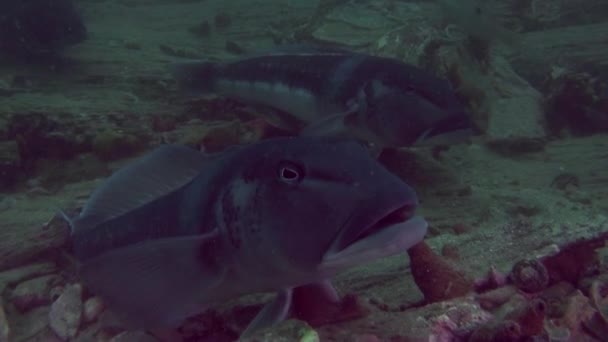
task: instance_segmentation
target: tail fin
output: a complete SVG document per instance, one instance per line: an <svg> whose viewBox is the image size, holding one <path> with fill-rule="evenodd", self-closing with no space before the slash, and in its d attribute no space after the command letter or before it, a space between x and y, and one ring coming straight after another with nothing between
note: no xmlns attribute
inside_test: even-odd
<svg viewBox="0 0 608 342"><path fill-rule="evenodd" d="M170 64L169 68L173 76L177 81L180 88L185 91L199 93L206 93L213 92L217 74L219 69L219 65L213 62L199 61L193 61L189 62L179 62Z"/></svg>

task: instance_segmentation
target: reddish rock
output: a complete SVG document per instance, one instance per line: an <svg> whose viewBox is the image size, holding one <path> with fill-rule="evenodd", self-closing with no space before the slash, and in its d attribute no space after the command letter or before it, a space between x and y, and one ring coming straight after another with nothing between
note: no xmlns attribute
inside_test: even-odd
<svg viewBox="0 0 608 342"><path fill-rule="evenodd" d="M466 234L472 231L473 231L473 227L470 225L463 223L457 223L459 224L455 224L452 228L455 234L458 235Z"/></svg>
<svg viewBox="0 0 608 342"><path fill-rule="evenodd" d="M478 292L482 292L495 289L506 285L508 280L508 275L505 274L499 271L493 266L491 266L490 269L485 277L475 280L475 290Z"/></svg>
<svg viewBox="0 0 608 342"><path fill-rule="evenodd" d="M251 128L238 121L234 121L211 127L203 137L201 143L201 149L206 152L219 152L230 146L239 144L255 142L258 138Z"/></svg>
<svg viewBox="0 0 608 342"><path fill-rule="evenodd" d="M524 300L516 304L512 310L505 315L505 320L510 320L518 323L520 327L521 336L530 337L541 334L544 328L544 323L546 308L546 303L541 298L536 298L530 301ZM517 298L514 302L518 302Z"/></svg>
<svg viewBox="0 0 608 342"><path fill-rule="evenodd" d="M309 295L307 287L299 287L294 290L293 299L293 306L292 308L295 318L305 321L314 327L318 326L361 318L365 316L369 313L369 309L363 305L356 295L345 295L339 302L335 303L330 302L319 296Z"/></svg>
<svg viewBox="0 0 608 342"><path fill-rule="evenodd" d="M559 253L542 258L541 260L548 271L550 285L563 281L575 284L582 278L592 270L597 269L598 262L596 250L603 247L608 239L608 233L604 233L595 238L576 241L567 245L562 247Z"/></svg>
<svg viewBox="0 0 608 342"><path fill-rule="evenodd" d="M457 269L440 256L434 253L430 247L423 241L408 250L410 261L410 265L412 274L416 283L423 294L427 303L442 301L466 295L475 288L473 279L461 271Z"/></svg>
<svg viewBox="0 0 608 342"><path fill-rule="evenodd" d="M17 310L23 313L40 306L51 304L50 289L60 281L59 277L55 275L50 275L32 279L19 284L11 294L11 301Z"/></svg>
<svg viewBox="0 0 608 342"><path fill-rule="evenodd" d="M495 309L501 306L509 301L517 292L517 288L513 286L506 286L498 288L476 295L476 299L479 303L481 307L487 310Z"/></svg>
<svg viewBox="0 0 608 342"><path fill-rule="evenodd" d="M517 322L507 320L507 321L494 322L480 326L477 330L475 330L468 340L470 342L507 342L518 341L522 337L521 328Z"/></svg>
<svg viewBox="0 0 608 342"><path fill-rule="evenodd" d="M453 243L447 243L443 245L441 252L442 256L451 260L456 261L460 260L460 253L457 245Z"/></svg>

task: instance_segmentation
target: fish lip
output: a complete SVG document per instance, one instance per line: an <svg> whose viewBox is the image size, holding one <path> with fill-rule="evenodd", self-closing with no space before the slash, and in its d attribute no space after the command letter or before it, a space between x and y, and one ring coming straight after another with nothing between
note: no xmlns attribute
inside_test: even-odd
<svg viewBox="0 0 608 342"><path fill-rule="evenodd" d="M402 203L395 208L390 207L384 212L383 212L374 219L360 231L348 245L364 239L385 229L393 225L405 222L414 217L416 209L418 205L417 201L410 201L406 203Z"/></svg>
<svg viewBox="0 0 608 342"><path fill-rule="evenodd" d="M333 253L329 253L325 255L319 267L320 274L330 277L347 268L369 262L381 258L401 253L423 240L428 230L428 224L421 216L413 216L405 221L389 224L381 229L368 235L363 236L358 240L352 242L342 249Z"/></svg>
<svg viewBox="0 0 608 342"><path fill-rule="evenodd" d="M379 200L375 198L361 207L370 209L359 211L349 218L328 250L327 255L334 253L338 253L351 245L383 231L391 225L405 222L412 217L418 205L418 201L417 196L413 195L409 192L395 192ZM395 217L395 221L390 219Z"/></svg>

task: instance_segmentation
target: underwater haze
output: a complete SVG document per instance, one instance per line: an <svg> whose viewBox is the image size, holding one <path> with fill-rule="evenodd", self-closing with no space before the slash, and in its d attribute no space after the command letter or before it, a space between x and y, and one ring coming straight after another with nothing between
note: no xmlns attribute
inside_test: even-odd
<svg viewBox="0 0 608 342"><path fill-rule="evenodd" d="M229 342L233 341L368 342L426 341L457 342L528 341L608 342L608 3L604 0L178 0L0 0L0 342L51 341L83 341Z"/></svg>

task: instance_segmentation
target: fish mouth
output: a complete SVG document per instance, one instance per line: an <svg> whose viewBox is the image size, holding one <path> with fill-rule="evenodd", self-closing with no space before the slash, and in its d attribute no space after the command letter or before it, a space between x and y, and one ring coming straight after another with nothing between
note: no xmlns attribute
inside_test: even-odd
<svg viewBox="0 0 608 342"><path fill-rule="evenodd" d="M401 206L396 209L392 210L380 217L374 222L366 228L361 231L355 238L353 242L365 239L366 238L385 229L390 226L405 222L414 216L417 204L413 203L408 203Z"/></svg>
<svg viewBox="0 0 608 342"><path fill-rule="evenodd" d="M463 142L473 134L473 128L469 116L464 112L457 112L436 123L420 134L413 145L420 146L448 143L454 143Z"/></svg>
<svg viewBox="0 0 608 342"><path fill-rule="evenodd" d="M353 229L346 229L334 243L324 256L319 270L329 275L346 268L372 261L376 259L396 254L405 251L422 240L426 234L428 224L421 216L415 216L416 202L409 201L405 203L402 202L395 206L390 207L365 220L366 224L357 224L361 222L355 218Z"/></svg>

